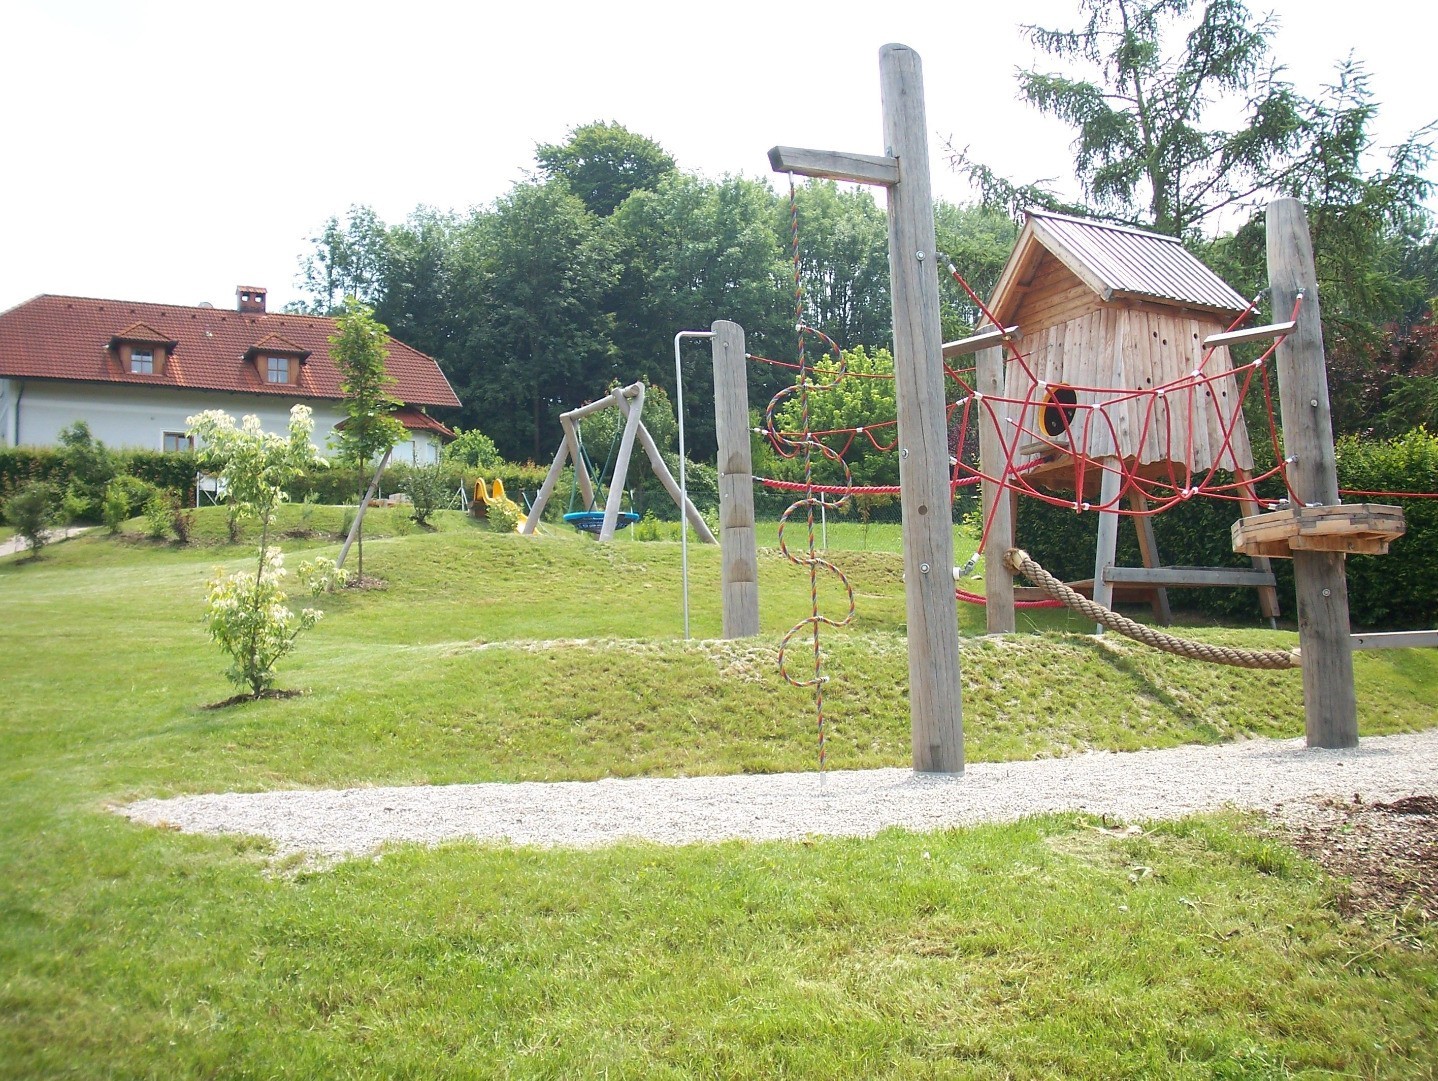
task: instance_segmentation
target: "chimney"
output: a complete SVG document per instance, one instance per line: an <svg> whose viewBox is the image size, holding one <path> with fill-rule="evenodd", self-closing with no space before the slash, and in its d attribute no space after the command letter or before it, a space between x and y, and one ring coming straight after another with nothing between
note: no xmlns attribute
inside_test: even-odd
<svg viewBox="0 0 1438 1081"><path fill-rule="evenodd" d="M265 314L266 310L266 289L262 287L244 286L238 286L236 290L237 302L237 310L242 313Z"/></svg>

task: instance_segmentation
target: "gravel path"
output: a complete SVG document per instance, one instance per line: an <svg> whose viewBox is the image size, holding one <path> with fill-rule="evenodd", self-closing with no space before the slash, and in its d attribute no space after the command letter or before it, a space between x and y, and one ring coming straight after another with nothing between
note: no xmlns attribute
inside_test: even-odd
<svg viewBox="0 0 1438 1081"><path fill-rule="evenodd" d="M1438 792L1438 733L1434 731L1364 739L1356 750L1307 750L1302 740L1253 742L1128 753L1092 753L1060 759L972 764L962 777L922 775L901 768L829 772L821 786L817 773L676 778L607 779L596 782L524 782L393 788L213 794L136 802L116 810L134 821L192 832L258 835L272 840L278 857L296 854L329 859L361 856L393 842L433 844L464 839L521 845L591 847L635 838L673 845L736 838L751 840L794 839L812 835L866 836L892 826L918 830L1009 820L1041 812L1082 811L1127 820L1177 817L1224 806L1269 810L1323 796L1380 800Z"/></svg>

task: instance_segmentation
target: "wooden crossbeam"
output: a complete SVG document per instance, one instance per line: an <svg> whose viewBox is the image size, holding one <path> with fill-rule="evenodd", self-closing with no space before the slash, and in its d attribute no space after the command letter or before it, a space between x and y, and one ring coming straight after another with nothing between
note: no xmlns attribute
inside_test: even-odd
<svg viewBox="0 0 1438 1081"><path fill-rule="evenodd" d="M1241 330L1210 335L1202 341L1205 348L1236 345L1259 340L1270 340L1287 335L1295 329L1296 322L1289 321L1280 323L1264 325Z"/></svg>
<svg viewBox="0 0 1438 1081"><path fill-rule="evenodd" d="M1020 338L1021 334L1017 325L1003 330L993 329L951 342L942 344L942 354L945 359L951 359L975 353L986 348L999 345L1006 341Z"/></svg>
<svg viewBox="0 0 1438 1081"><path fill-rule="evenodd" d="M793 173L804 176L891 187L900 181L898 158L893 157L846 153L781 146L769 149L768 155L773 171Z"/></svg>
<svg viewBox="0 0 1438 1081"><path fill-rule="evenodd" d="M1225 587L1244 588L1273 587L1276 583L1273 573L1247 568L1217 568L1167 567L1143 568L1112 566L1105 569L1104 579L1111 584L1143 584L1175 588Z"/></svg>
<svg viewBox="0 0 1438 1081"><path fill-rule="evenodd" d="M1438 630L1356 634L1351 635L1352 648L1356 650L1366 650L1390 648L1438 648Z"/></svg>

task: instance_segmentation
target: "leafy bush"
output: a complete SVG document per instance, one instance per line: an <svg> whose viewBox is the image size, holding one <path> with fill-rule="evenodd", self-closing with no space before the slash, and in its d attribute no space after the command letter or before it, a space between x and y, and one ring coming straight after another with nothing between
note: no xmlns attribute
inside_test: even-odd
<svg viewBox="0 0 1438 1081"><path fill-rule="evenodd" d="M257 572L217 573L209 583L205 618L209 635L234 661L225 674L231 682L257 696L274 685L274 665L291 651L299 634L315 625L322 616L322 612L307 608L297 615L286 607L287 596L281 585L284 575L282 556L278 548L264 548Z"/></svg>
<svg viewBox="0 0 1438 1081"><path fill-rule="evenodd" d="M102 520L112 534L118 533L124 522L141 511L154 492L153 487L145 481L130 475L114 477L106 487L102 501Z"/></svg>
<svg viewBox="0 0 1438 1081"><path fill-rule="evenodd" d="M453 490L443 469L437 465L410 467L399 489L409 497L413 508L412 517L417 524L426 525L434 511L444 506Z"/></svg>
<svg viewBox="0 0 1438 1081"><path fill-rule="evenodd" d="M143 512L148 528L148 535L154 539L164 539L173 527L178 505L173 493L161 490L154 491L144 505Z"/></svg>
<svg viewBox="0 0 1438 1081"><path fill-rule="evenodd" d="M45 482L33 481L6 501L4 508L4 518L29 545L30 559L38 559L47 539L48 530L55 524L57 495L54 486Z"/></svg>
<svg viewBox="0 0 1438 1081"><path fill-rule="evenodd" d="M309 467L322 463L309 440L313 425L310 408L298 404L291 409L288 438L265 433L255 416L246 416L238 428L231 417L220 411L207 411L189 419L191 434L201 436L205 447L200 464L218 473L225 485L227 496L240 515L258 517L262 529L256 573L217 574L211 581L205 614L210 636L234 660L226 675L231 681L257 695L273 686L273 666L291 650L298 634L314 625L322 613L306 609L297 616L285 606L286 597L281 585L284 572L280 552L267 544L275 508L285 497L285 487Z"/></svg>
<svg viewBox="0 0 1438 1081"><path fill-rule="evenodd" d="M59 432L60 454L69 476L66 492L65 512L75 520L100 521L105 487L119 470L119 464L114 454L109 451L102 442L94 439L87 423L82 420L77 420Z"/></svg>
<svg viewBox="0 0 1438 1081"><path fill-rule="evenodd" d="M297 578L312 595L317 596L342 588L350 581L351 576L349 572L337 566L333 559L321 556L309 561L302 562L297 569Z"/></svg>
<svg viewBox="0 0 1438 1081"><path fill-rule="evenodd" d="M1400 506L1405 514L1406 533L1392 544L1388 554L1379 556L1352 556L1347 559L1350 608L1353 620L1361 625L1409 629L1432 628L1438 621L1438 499L1353 495L1344 497L1345 502L1368 502ZM1385 441L1360 441L1353 437L1341 439L1336 447L1340 487L1353 491L1438 493L1438 435L1417 427L1404 435Z"/></svg>
<svg viewBox="0 0 1438 1081"><path fill-rule="evenodd" d="M477 428L465 430L455 426L456 439L444 448L443 459L445 464L482 471L491 471L503 465L503 460L492 440Z"/></svg>
<svg viewBox="0 0 1438 1081"><path fill-rule="evenodd" d="M488 528L493 531L503 533L514 533L523 515L521 508L511 500L507 499L490 502L488 506L487 519Z"/></svg>

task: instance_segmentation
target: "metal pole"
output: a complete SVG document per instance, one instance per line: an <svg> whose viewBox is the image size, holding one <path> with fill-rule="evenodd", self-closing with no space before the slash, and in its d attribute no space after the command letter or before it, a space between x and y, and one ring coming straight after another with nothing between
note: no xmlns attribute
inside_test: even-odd
<svg viewBox="0 0 1438 1081"><path fill-rule="evenodd" d="M683 399L682 394L681 345L683 339L711 339L716 335L711 331L680 331L675 335L674 344L676 387L676 399L675 403L678 426L679 458L679 482L681 494L680 516L681 530L681 562L684 638L690 639L690 614L687 545L687 523L685 517L685 504L687 500L686 450Z"/></svg>

